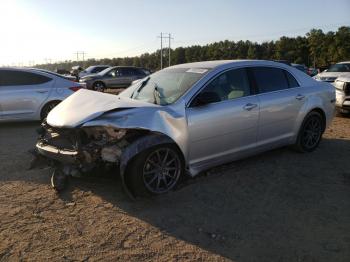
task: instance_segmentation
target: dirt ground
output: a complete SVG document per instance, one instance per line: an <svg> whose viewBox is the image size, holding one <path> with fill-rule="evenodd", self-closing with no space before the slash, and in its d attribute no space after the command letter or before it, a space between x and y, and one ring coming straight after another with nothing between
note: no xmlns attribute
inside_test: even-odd
<svg viewBox="0 0 350 262"><path fill-rule="evenodd" d="M185 182L176 191L157 198L132 201L123 193L118 176L102 174L72 180L68 189L59 195L49 187L50 169L27 170L31 158L26 152L34 145L36 138L35 129L38 123L0 125L0 261L96 261L146 261L150 260L165 261L217 261L230 260L239 262L252 261L350 261L350 118L337 117L324 136L319 148L311 154L298 154L286 148L276 150L213 169L198 177Z"/></svg>

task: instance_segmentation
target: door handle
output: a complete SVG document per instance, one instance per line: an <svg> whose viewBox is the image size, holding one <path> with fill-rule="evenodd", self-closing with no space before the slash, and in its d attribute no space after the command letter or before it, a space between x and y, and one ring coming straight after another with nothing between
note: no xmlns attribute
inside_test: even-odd
<svg viewBox="0 0 350 262"><path fill-rule="evenodd" d="M257 104L247 103L249 104L247 104L242 108L244 109L248 111L249 111L257 107Z"/></svg>
<svg viewBox="0 0 350 262"><path fill-rule="evenodd" d="M40 93L47 93L49 91L45 90L38 90L35 92Z"/></svg>
<svg viewBox="0 0 350 262"><path fill-rule="evenodd" d="M299 94L295 97L297 100L301 100L305 98L305 96L300 94Z"/></svg>

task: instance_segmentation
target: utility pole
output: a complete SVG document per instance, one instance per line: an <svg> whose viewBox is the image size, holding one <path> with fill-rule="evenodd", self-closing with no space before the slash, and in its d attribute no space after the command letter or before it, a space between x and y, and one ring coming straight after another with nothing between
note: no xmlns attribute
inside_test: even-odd
<svg viewBox="0 0 350 262"><path fill-rule="evenodd" d="M160 66L162 70L163 66L163 34L161 31L160 36L161 42L161 46L160 61Z"/></svg>
<svg viewBox="0 0 350 262"><path fill-rule="evenodd" d="M169 64L169 68L171 65L171 40L175 38L172 38L170 32L168 38L169 42L168 51L169 55L168 53L169 58L168 56L169 62L168 60Z"/></svg>
<svg viewBox="0 0 350 262"><path fill-rule="evenodd" d="M161 35L157 37L161 39L161 60L160 58L161 69L163 69L163 39L168 39L168 61L169 67L171 64L171 40L174 38L172 38L170 33L166 34L161 32L160 34ZM167 36L164 35L169 35Z"/></svg>
<svg viewBox="0 0 350 262"><path fill-rule="evenodd" d="M74 53L76 55L76 59L77 63L79 60L79 55L82 55L83 58L82 59L83 63L85 59L85 56L87 53L83 51L77 51Z"/></svg>
<svg viewBox="0 0 350 262"><path fill-rule="evenodd" d="M79 51L78 51L73 54L76 54L76 60L78 63L79 59Z"/></svg>
<svg viewBox="0 0 350 262"><path fill-rule="evenodd" d="M82 54L83 58L83 63L85 59L86 52L82 51L82 52L79 53Z"/></svg>

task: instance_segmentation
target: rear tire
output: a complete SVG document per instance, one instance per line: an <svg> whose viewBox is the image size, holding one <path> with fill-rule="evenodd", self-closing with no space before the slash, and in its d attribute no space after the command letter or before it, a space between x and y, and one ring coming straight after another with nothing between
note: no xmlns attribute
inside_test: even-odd
<svg viewBox="0 0 350 262"><path fill-rule="evenodd" d="M179 150L175 145L169 144L162 145L156 146L142 152L133 159L129 165L126 176L126 180L129 187L134 196L147 196L164 194L172 190L177 184L180 178L184 173L184 163L181 152Z"/></svg>
<svg viewBox="0 0 350 262"><path fill-rule="evenodd" d="M48 103L42 108L41 112L40 117L42 121L46 118L50 111L62 101L53 101Z"/></svg>
<svg viewBox="0 0 350 262"><path fill-rule="evenodd" d="M322 135L324 131L325 127L324 119L322 118L321 114L315 111L312 111L305 117L299 132L297 140L293 148L300 152L311 152L315 150L318 146L322 138Z"/></svg>
<svg viewBox="0 0 350 262"><path fill-rule="evenodd" d="M99 81L98 81L94 83L93 86L93 90L96 91L100 92L104 92L106 87L104 83Z"/></svg>

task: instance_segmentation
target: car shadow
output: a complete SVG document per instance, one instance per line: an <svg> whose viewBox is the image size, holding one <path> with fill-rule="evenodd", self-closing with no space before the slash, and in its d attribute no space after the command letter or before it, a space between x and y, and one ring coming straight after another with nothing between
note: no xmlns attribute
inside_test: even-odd
<svg viewBox="0 0 350 262"><path fill-rule="evenodd" d="M195 245L201 248L235 261L347 261L350 257L350 239L348 233L350 229L350 163L345 161L350 152L350 140L324 139L319 149L310 154L300 154L284 148L265 153L254 157L211 169L195 178L186 180L175 191L165 195L146 199L129 200L122 191L118 177L106 175L103 179L92 177L82 180L73 179L71 188L92 192L125 212L158 228L166 234ZM64 197L70 196L66 191Z"/></svg>
<svg viewBox="0 0 350 262"><path fill-rule="evenodd" d="M65 202L74 201L73 191L90 192L133 217L137 218L161 230L164 234L189 243L211 252L239 262L250 261L350 261L350 160L350 140L334 139L324 139L316 151L309 154L300 154L284 148L271 151L249 158L211 169L195 178L186 180L175 190L168 194L147 199L130 200L124 193L117 172L110 171L81 178L72 178L67 189L58 195ZM6 139L7 151L0 153L1 172L0 182L14 181L18 180L39 184L49 184L49 170L45 169L25 171L31 158L26 154L36 140L35 129L39 123L28 123L24 125L12 124L6 127L6 131L14 134L10 140ZM5 129L0 128L0 140L5 138ZM21 134L24 130L30 135L25 140Z"/></svg>

